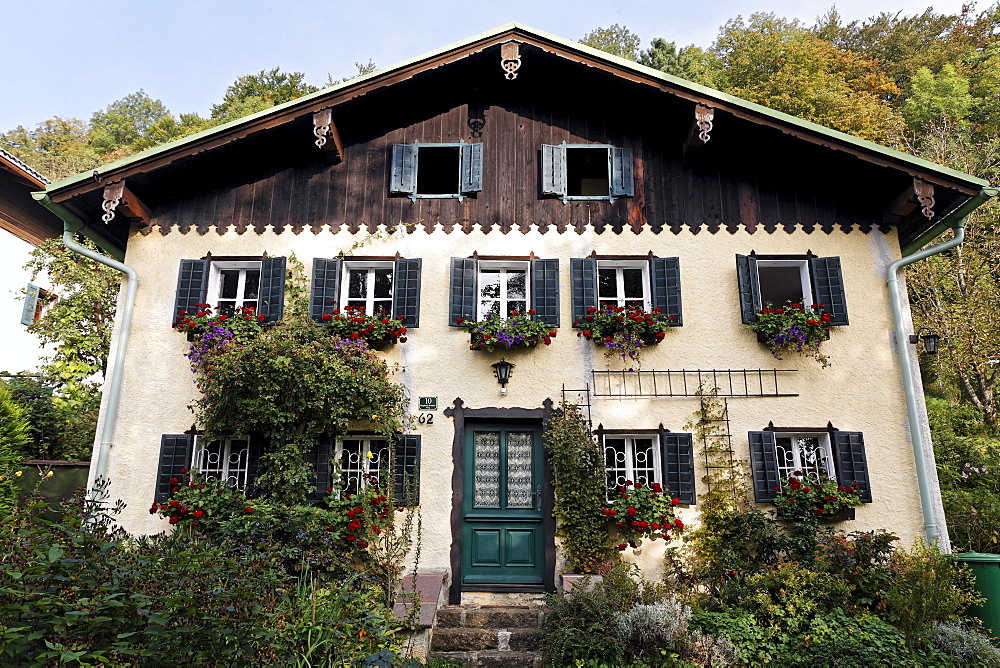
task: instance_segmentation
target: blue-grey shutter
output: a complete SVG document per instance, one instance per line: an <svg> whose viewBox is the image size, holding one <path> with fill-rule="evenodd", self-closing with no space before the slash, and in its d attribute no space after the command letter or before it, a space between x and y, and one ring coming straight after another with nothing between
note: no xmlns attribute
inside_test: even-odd
<svg viewBox="0 0 1000 668"><path fill-rule="evenodd" d="M838 484L847 487L856 482L858 492L862 502L871 503L872 499L863 436L862 432L833 431L834 449L833 455L836 469Z"/></svg>
<svg viewBox="0 0 1000 668"><path fill-rule="evenodd" d="M566 145L542 145L541 150L542 188L542 194L565 196L567 192L566 163Z"/></svg>
<svg viewBox="0 0 1000 668"><path fill-rule="evenodd" d="M332 315L333 310L338 308L341 265L341 259L332 259L314 258L313 263L312 282L310 300L310 317L315 320L321 320L323 315Z"/></svg>
<svg viewBox="0 0 1000 668"><path fill-rule="evenodd" d="M571 312L574 328L586 328L586 321L587 309L597 306L596 260L592 258L570 258L571 278Z"/></svg>
<svg viewBox="0 0 1000 668"><path fill-rule="evenodd" d="M482 190L483 150L483 143L475 143L471 144L462 144L460 148L460 175L460 193L478 192Z"/></svg>
<svg viewBox="0 0 1000 668"><path fill-rule="evenodd" d="M696 504L696 496L693 447L692 435L688 433L661 433L661 461L663 468L663 477L667 495L671 498L678 498L683 504Z"/></svg>
<svg viewBox="0 0 1000 668"><path fill-rule="evenodd" d="M738 276L738 283L742 320L743 324L752 324L757 322L758 314L762 307L761 303L758 276L755 257L751 256L737 255L736 259Z"/></svg>
<svg viewBox="0 0 1000 668"><path fill-rule="evenodd" d="M393 144L390 183L390 192L411 194L415 194L416 184L417 148L415 144Z"/></svg>
<svg viewBox="0 0 1000 668"><path fill-rule="evenodd" d="M244 491L247 498L254 498L263 496L265 490L256 485L256 481L260 465L260 461L264 448L264 440L262 436L258 434L252 434L248 439L247 485Z"/></svg>
<svg viewBox="0 0 1000 668"><path fill-rule="evenodd" d="M683 326L680 279L679 258L672 257L668 258L650 258L650 272L652 288L652 305L654 309L659 308L662 316L669 326Z"/></svg>
<svg viewBox="0 0 1000 668"><path fill-rule="evenodd" d="M311 449L303 455L304 460L310 467L314 476L315 484L307 494L307 500L311 502L317 502L323 499L332 483L333 438L327 434L321 434Z"/></svg>
<svg viewBox="0 0 1000 668"><path fill-rule="evenodd" d="M394 317L400 319L404 327L415 328L419 326L420 285L421 281L421 258L397 259L395 262L393 282L393 311Z"/></svg>
<svg viewBox="0 0 1000 668"><path fill-rule="evenodd" d="M173 316L173 321L176 321L181 311L187 311L190 316L201 309L194 304L205 302L206 297L207 281L207 261L202 259L181 259Z"/></svg>
<svg viewBox="0 0 1000 668"><path fill-rule="evenodd" d="M179 483L170 483L171 479L182 480L185 474L180 470L189 468L193 441L193 437L188 434L162 434L161 441L158 472L154 498L155 502L163 502L169 499L172 493L172 488Z"/></svg>
<svg viewBox="0 0 1000 668"><path fill-rule="evenodd" d="M840 257L826 257L810 259L814 303L823 304L823 310L831 315L830 325L849 325L841 266Z"/></svg>
<svg viewBox="0 0 1000 668"><path fill-rule="evenodd" d="M394 457L394 500L397 505L415 506L420 504L420 482L419 467L421 439L421 435L401 435L396 443Z"/></svg>
<svg viewBox="0 0 1000 668"><path fill-rule="evenodd" d="M611 171L611 195L616 197L621 196L634 196L633 153L631 148L610 147Z"/></svg>
<svg viewBox="0 0 1000 668"><path fill-rule="evenodd" d="M449 314L449 326L462 326L456 321L460 318L466 321L474 321L476 317L476 260L471 258L452 258L451 269L450 303Z"/></svg>
<svg viewBox="0 0 1000 668"><path fill-rule="evenodd" d="M531 308L537 312L533 319L544 322L549 327L560 327L559 290L559 259L534 259L531 264Z"/></svg>
<svg viewBox="0 0 1000 668"><path fill-rule="evenodd" d="M25 301L21 318L21 324L26 325L30 325L34 322L40 291L39 287L29 283L26 288L25 293Z"/></svg>
<svg viewBox="0 0 1000 668"><path fill-rule="evenodd" d="M780 486L775 438L774 432L766 431L754 431L748 433L750 448L750 459L755 500L757 503L772 502L779 492L775 488Z"/></svg>
<svg viewBox="0 0 1000 668"><path fill-rule="evenodd" d="M264 323L272 323L280 321L283 314L284 292L284 285L286 269L286 257L265 257L262 261L260 283L260 293L258 313L265 316Z"/></svg>

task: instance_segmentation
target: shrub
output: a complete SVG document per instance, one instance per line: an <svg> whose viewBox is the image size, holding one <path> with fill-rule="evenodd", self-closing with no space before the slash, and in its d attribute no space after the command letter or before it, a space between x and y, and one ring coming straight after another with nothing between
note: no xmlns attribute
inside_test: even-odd
<svg viewBox="0 0 1000 668"><path fill-rule="evenodd" d="M949 622L934 622L927 636L929 644L939 651L949 656L959 659L963 665L970 665L981 666L985 668L1000 668L1000 650L990 644L990 640L987 636L956 621Z"/></svg>
<svg viewBox="0 0 1000 668"><path fill-rule="evenodd" d="M883 609L885 593L893 577L891 562L892 543L899 539L895 535L882 531L854 532L846 536L841 535L829 536L818 544L816 557L812 563L812 568L818 571L839 576L851 585L850 607L868 609L874 611Z"/></svg>
<svg viewBox="0 0 1000 668"><path fill-rule="evenodd" d="M632 656L655 658L666 652L676 652L679 656L698 660L699 665L720 666L731 664L735 658L735 649L727 639L704 635L689 628L692 610L675 598L668 598L652 604L641 604L624 613L618 614L617 621L620 635L625 641Z"/></svg>
<svg viewBox="0 0 1000 668"><path fill-rule="evenodd" d="M908 642L916 643L935 622L953 621L971 604L980 601L973 588L973 577L967 565L954 562L935 548L918 539L910 551L898 549L893 553L891 561L894 578L886 594L893 623L907 635Z"/></svg>
<svg viewBox="0 0 1000 668"><path fill-rule="evenodd" d="M849 668L869 668L874 666L931 665L924 661L917 663L899 631L888 623L876 617L868 615L851 617L839 609L813 619L800 637L783 652L782 666L808 668L833 665Z"/></svg>
<svg viewBox="0 0 1000 668"><path fill-rule="evenodd" d="M609 594L603 583L596 583L591 592L577 588L569 595L559 592L548 594L545 598L544 637L541 645L545 655L546 665L574 665L577 661L600 660L610 665L621 665L625 657L625 645L615 619L616 607L614 597Z"/></svg>
<svg viewBox="0 0 1000 668"><path fill-rule="evenodd" d="M5 385L0 384L0 517L9 515L17 502L18 490L14 475L23 460L25 449L28 445L29 439L28 435L29 427L22 408L15 403L10 392Z"/></svg>

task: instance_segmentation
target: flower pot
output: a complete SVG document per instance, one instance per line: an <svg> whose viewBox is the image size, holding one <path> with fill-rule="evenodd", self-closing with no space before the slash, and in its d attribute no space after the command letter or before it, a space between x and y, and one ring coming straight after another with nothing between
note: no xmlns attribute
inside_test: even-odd
<svg viewBox="0 0 1000 668"><path fill-rule="evenodd" d="M856 508L853 507L844 509L836 513L822 516L823 520L832 522L845 521L851 521L856 519Z"/></svg>
<svg viewBox="0 0 1000 668"><path fill-rule="evenodd" d="M536 336L526 337L519 343L509 348L504 345L497 339L492 339L488 342L474 334L470 334L470 350L486 350L489 343L493 343L493 350L513 350L536 347L540 342L540 338Z"/></svg>
<svg viewBox="0 0 1000 668"><path fill-rule="evenodd" d="M377 350L383 350L396 343L398 338L390 334L388 334L382 337L369 340L367 342L369 348Z"/></svg>

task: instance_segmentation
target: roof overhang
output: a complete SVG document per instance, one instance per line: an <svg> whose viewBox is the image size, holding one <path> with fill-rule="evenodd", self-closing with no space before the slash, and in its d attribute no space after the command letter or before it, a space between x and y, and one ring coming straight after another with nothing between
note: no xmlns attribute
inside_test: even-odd
<svg viewBox="0 0 1000 668"><path fill-rule="evenodd" d="M37 245L46 239L61 236L63 228L61 220L50 212L37 206L31 196L31 192L45 188L48 183L48 179L15 156L0 148L0 227L29 243Z"/></svg>

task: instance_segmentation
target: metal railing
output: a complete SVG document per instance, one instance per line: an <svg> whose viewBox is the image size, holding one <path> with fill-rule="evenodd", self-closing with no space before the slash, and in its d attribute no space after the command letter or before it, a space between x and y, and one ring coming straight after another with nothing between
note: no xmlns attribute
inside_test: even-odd
<svg viewBox="0 0 1000 668"><path fill-rule="evenodd" d="M700 388L706 391L717 388L717 396L733 398L744 397L796 397L799 393L783 392L779 386L779 375L797 372L793 369L683 369L679 370L646 370L630 371L592 370L592 393L594 397L629 398L668 397L687 397L698 396Z"/></svg>

